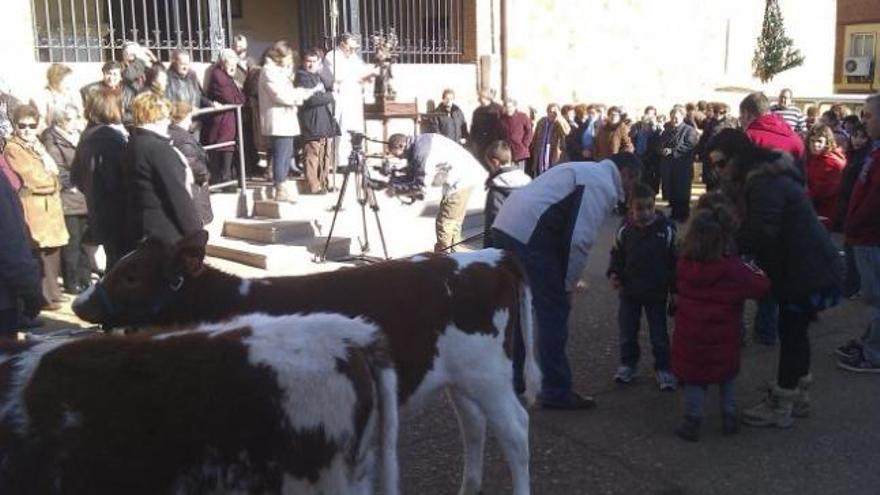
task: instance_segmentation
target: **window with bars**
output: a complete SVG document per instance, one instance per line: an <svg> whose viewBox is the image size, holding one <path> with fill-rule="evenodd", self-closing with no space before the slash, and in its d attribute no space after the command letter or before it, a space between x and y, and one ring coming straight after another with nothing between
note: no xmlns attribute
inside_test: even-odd
<svg viewBox="0 0 880 495"><path fill-rule="evenodd" d="M134 41L150 49L162 60L169 60L173 51L181 47L190 51L195 62L207 62L214 59L217 51L228 44L231 33L231 0L32 0L33 31L35 38L35 59L41 62L98 62L120 59L123 43Z"/></svg>
<svg viewBox="0 0 880 495"><path fill-rule="evenodd" d="M378 33L386 34L393 31L399 39L399 63L420 63L449 64L461 62L464 50L463 41L464 35L463 0L320 0L300 3L300 42L302 47L318 47L328 50L333 46L333 35L348 32L361 34L363 55L368 61L375 48L371 45L370 35ZM339 18L333 23L334 5Z"/></svg>

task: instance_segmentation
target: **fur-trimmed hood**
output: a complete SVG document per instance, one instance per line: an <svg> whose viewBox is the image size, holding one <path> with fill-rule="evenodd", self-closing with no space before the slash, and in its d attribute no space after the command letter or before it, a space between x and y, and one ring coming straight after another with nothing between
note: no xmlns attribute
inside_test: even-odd
<svg viewBox="0 0 880 495"><path fill-rule="evenodd" d="M805 184L804 178L791 155L784 153L774 152L777 158L772 161L765 162L752 169L746 176L746 185L755 178L763 176L787 176L799 184Z"/></svg>

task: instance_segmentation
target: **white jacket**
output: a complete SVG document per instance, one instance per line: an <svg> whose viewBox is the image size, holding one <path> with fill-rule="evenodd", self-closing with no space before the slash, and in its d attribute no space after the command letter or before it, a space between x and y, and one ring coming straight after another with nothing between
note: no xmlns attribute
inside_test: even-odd
<svg viewBox="0 0 880 495"><path fill-rule="evenodd" d="M268 58L261 71L258 87L258 93L262 135L268 136L298 136L300 131L297 108L314 93L315 89L295 88L291 79L292 73L291 69L280 66Z"/></svg>
<svg viewBox="0 0 880 495"><path fill-rule="evenodd" d="M527 245L535 236L560 235L560 239L540 239L541 245L556 244L560 253L567 245L569 254L566 273L566 290L573 290L584 268L602 222L624 196L620 174L614 162L608 159L598 162L575 162L556 165L525 186L514 191L503 204L492 226ZM555 229L542 229L542 216L553 207L569 209L564 213L574 220L574 227L560 234ZM574 204L568 204L565 200L573 200Z"/></svg>
<svg viewBox="0 0 880 495"><path fill-rule="evenodd" d="M442 187L443 196L471 187L483 184L488 174L486 170L474 156L461 145L440 134L431 133L417 136L413 142L410 155L412 159L420 164L425 173L425 181L427 186Z"/></svg>

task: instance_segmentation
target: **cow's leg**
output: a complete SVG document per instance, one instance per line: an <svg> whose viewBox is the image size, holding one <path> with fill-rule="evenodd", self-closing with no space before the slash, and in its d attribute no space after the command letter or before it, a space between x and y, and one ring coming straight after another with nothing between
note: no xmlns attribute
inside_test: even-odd
<svg viewBox="0 0 880 495"><path fill-rule="evenodd" d="M461 432L464 452L464 467L459 495L475 495L481 493L486 425L486 419L478 404L459 392L447 387L447 392L455 407Z"/></svg>
<svg viewBox="0 0 880 495"><path fill-rule="evenodd" d="M529 474L529 440L528 436L529 422L529 417L525 408L521 405L508 381L503 384L496 384L492 387L484 387L481 394L470 396L480 407L497 438L510 468L514 495L526 495L530 493Z"/></svg>

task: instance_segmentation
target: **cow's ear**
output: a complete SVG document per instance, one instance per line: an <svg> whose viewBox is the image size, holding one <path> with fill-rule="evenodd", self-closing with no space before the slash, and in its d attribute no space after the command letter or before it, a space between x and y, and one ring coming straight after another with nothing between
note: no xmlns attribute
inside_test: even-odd
<svg viewBox="0 0 880 495"><path fill-rule="evenodd" d="M208 239L208 232L204 230L200 230L189 234L182 238L175 246L174 258L178 269L182 271L184 275L193 276L197 275L202 271L206 252L206 246Z"/></svg>

